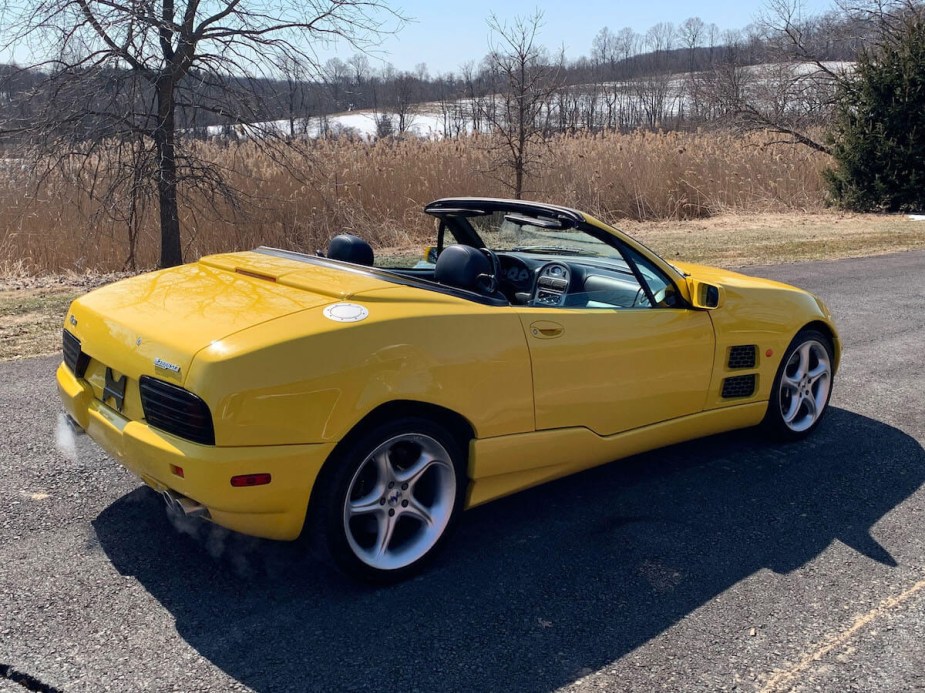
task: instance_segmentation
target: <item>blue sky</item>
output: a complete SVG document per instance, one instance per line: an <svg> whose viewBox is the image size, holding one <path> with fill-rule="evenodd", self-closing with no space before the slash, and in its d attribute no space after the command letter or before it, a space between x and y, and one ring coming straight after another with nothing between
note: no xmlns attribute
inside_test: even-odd
<svg viewBox="0 0 925 693"><path fill-rule="evenodd" d="M386 0L410 21L395 35L384 37L382 44L371 53L371 62L379 68L390 62L399 70L412 70L420 63L426 64L432 76L449 72L458 72L461 65L470 61L478 63L488 51L488 19L492 11L502 21L531 16L537 9L543 13L543 25L539 34L539 43L556 53L563 45L568 59L590 55L593 37L605 26L615 32L627 26L641 34L660 21L680 25L687 17L698 16L707 24L715 23L720 30L741 29L756 19L768 0L700 0L696 2L669 0L618 2L599 0L574 0L570 2L554 2L549 0L464 0L457 2L434 0ZM357 51L345 44L323 47L315 45L322 60L335 56L346 60ZM816 14L833 8L835 0L799 0L807 14ZM16 59L21 62L30 60L26 45L20 45L11 53L0 49L0 62ZM268 0L267 5L272 7L273 0Z"/></svg>
<svg viewBox="0 0 925 693"><path fill-rule="evenodd" d="M626 25L641 34L658 22L671 22L678 25L690 16L699 16L706 24L715 23L721 29L741 29L754 20L766 3L761 0L701 0L695 3L672 0L621 2L598 0L581 0L570 2L557 2L530 0L466 0L452 3L435 0L392 0L392 6L414 19L395 36L386 39L380 49L381 58L402 70L412 70L417 63L426 63L432 74L458 71L459 66L468 61L478 61L488 52L487 39L489 31L485 21L493 11L501 20L532 15L537 8L544 13L544 25L539 36L541 44L554 51L564 45L569 59L590 54L592 39L605 25L615 32ZM818 13L834 7L830 0L805 0L803 5L808 13ZM346 59L353 51L337 50L337 56Z"/></svg>

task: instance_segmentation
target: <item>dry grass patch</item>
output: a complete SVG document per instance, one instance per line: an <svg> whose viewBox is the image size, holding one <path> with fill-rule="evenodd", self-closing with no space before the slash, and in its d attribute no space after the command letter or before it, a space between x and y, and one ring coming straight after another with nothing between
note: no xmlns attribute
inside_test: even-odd
<svg viewBox="0 0 925 693"><path fill-rule="evenodd" d="M68 275L38 277L16 276L0 277L0 361L60 352L61 347L61 331L68 305L76 297L95 287L115 280L122 275Z"/></svg>
<svg viewBox="0 0 925 693"><path fill-rule="evenodd" d="M61 289L54 291L30 289L0 290L0 360L51 353L60 349L60 331L68 304L77 294L73 290Z"/></svg>
<svg viewBox="0 0 925 693"><path fill-rule="evenodd" d="M869 256L925 248L925 222L914 221L903 215L889 215L820 213L807 214L726 215L709 219L671 222L617 223L623 230L639 239L667 258L727 267L735 267Z"/></svg>
<svg viewBox="0 0 925 693"><path fill-rule="evenodd" d="M619 226L667 258L730 267L867 256L925 248L925 222L915 222L903 216L822 214L776 214L730 215L698 220L650 222L617 222ZM75 297L97 286L114 281L126 274L72 274L31 277L21 274L14 276L0 276L0 360L59 352L62 326L68 304Z"/></svg>
<svg viewBox="0 0 925 693"><path fill-rule="evenodd" d="M213 209L201 198L185 196L181 208L184 256L190 260L205 254L267 245L309 252L324 247L332 236L349 229L381 248L415 244L428 237L433 223L420 212L425 203L444 196L508 196L511 192L497 179L504 174L495 167L498 143L483 135L455 140L382 140L372 143L344 139L296 142L288 170L250 142L188 143L197 156L222 168L230 185L240 192L241 210ZM541 160L526 177L525 198L574 207L611 221L686 220L722 215L824 211L825 195L821 173L829 158L807 148L767 143L769 137L713 132L671 133L634 132L554 137L550 140ZM3 173L0 188L0 268L21 267L32 273L121 270L129 256L127 230L104 212L125 212L130 202L125 199L103 208L64 177L52 176L39 184L31 170ZM138 228L137 266L152 267L157 260L159 237L156 208L148 206Z"/></svg>

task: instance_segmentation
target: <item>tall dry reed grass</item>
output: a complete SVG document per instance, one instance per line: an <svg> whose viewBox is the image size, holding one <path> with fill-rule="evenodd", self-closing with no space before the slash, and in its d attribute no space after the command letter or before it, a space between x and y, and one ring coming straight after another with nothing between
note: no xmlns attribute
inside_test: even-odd
<svg viewBox="0 0 925 693"><path fill-rule="evenodd" d="M433 224L419 210L430 200L446 196L508 196L510 191L489 172L492 166L492 141L485 137L443 141L387 140L371 143L343 140L308 142L288 170L251 143L194 143L196 155L223 167L232 186L241 192L242 209L212 208L193 197L181 209L185 257L265 245L309 251L324 247L330 237L347 229L368 239L376 246L402 246L428 237ZM639 133L562 136L550 141L541 162L527 178L526 198L580 208L607 221L696 218L731 212L820 211L825 204L821 172L828 159L806 148L767 143L769 136L710 133ZM17 162L0 170L0 272L114 271L123 268L129 251L126 224L113 222L83 191L60 175L39 184L31 166ZM140 267L153 267L158 255L157 210L150 203L138 228L137 261Z"/></svg>

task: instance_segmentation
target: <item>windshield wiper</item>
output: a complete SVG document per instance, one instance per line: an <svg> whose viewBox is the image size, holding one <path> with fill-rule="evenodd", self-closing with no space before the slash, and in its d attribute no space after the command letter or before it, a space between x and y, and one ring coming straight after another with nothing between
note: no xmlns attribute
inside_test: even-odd
<svg viewBox="0 0 925 693"><path fill-rule="evenodd" d="M566 255L581 255L586 254L594 257L597 254L570 247L556 246L546 246L538 245L536 246L520 246L512 248L510 252L543 253L550 253Z"/></svg>

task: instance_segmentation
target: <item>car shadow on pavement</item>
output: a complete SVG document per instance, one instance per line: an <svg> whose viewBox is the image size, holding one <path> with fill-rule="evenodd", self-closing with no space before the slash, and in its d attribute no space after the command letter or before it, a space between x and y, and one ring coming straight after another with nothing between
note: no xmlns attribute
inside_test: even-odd
<svg viewBox="0 0 925 693"><path fill-rule="evenodd" d="M925 482L925 452L916 440L891 426L834 407L814 437L804 442L772 446L749 431L723 435L637 456L519 494L467 512L445 552L423 576L385 589L354 585L304 556L300 545L256 540L200 526L178 530L168 518L157 495L141 487L110 506L93 522L102 547L121 574L134 576L174 617L179 634L198 652L230 676L256 690L552 690L619 659L757 570L791 571L817 556L836 540L885 565L896 565L888 549L871 538L870 527Z"/></svg>

